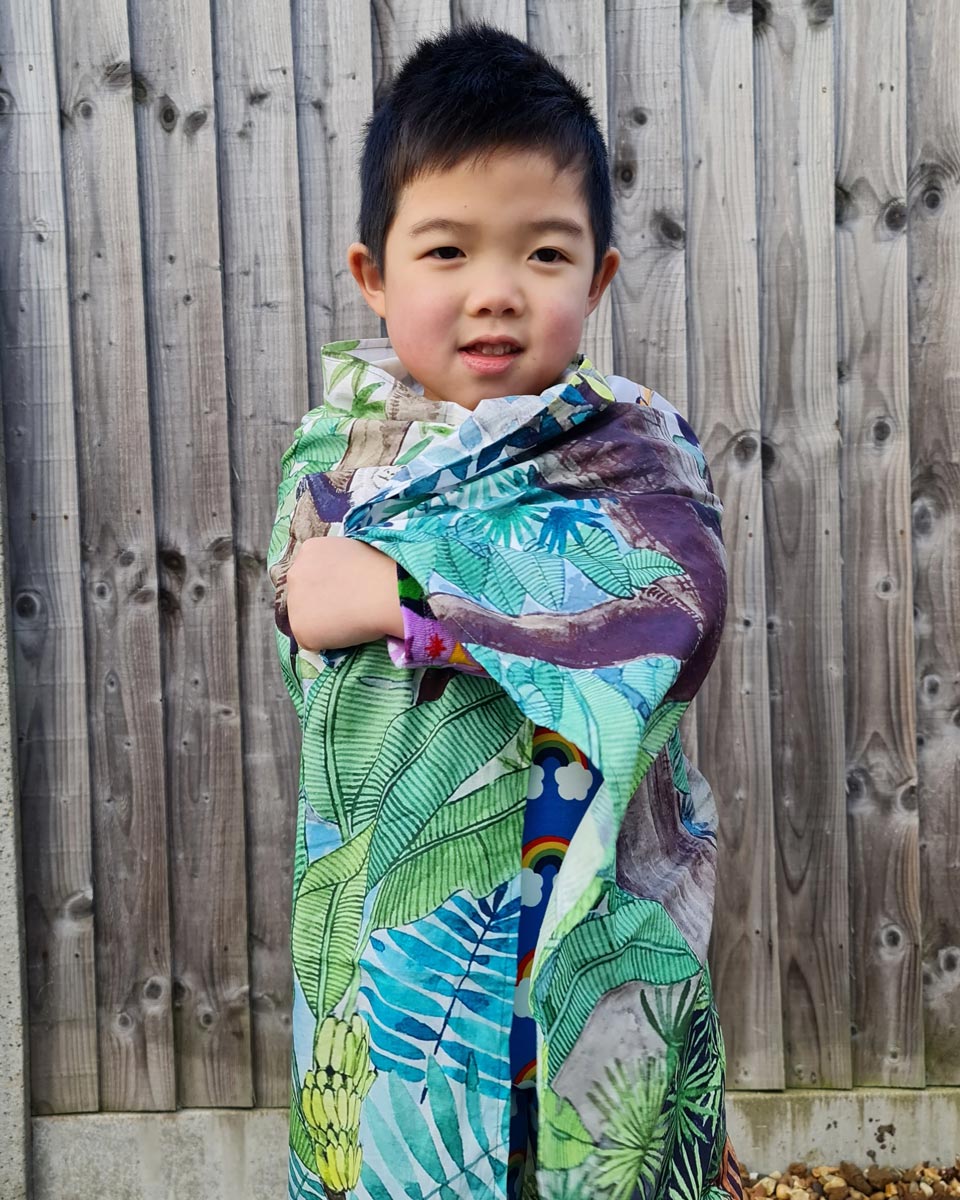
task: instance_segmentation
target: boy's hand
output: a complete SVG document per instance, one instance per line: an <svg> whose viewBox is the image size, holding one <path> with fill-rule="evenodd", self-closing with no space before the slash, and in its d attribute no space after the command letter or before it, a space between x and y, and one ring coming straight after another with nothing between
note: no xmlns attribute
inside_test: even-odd
<svg viewBox="0 0 960 1200"><path fill-rule="evenodd" d="M299 645L310 651L338 649L377 640L387 635L402 637L404 632L398 593L396 564L390 557L361 542L336 536L310 539L302 543L287 572L287 612L291 630Z"/></svg>

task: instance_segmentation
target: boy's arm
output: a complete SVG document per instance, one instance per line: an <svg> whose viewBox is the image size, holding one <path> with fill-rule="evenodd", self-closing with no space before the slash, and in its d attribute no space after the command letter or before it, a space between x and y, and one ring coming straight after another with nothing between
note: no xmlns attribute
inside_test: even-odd
<svg viewBox="0 0 960 1200"><path fill-rule="evenodd" d="M291 632L299 645L309 651L333 650L377 640L386 636L403 637L404 629L398 592L396 563L385 554L361 542L341 537L314 537L303 542L286 572L287 612Z"/></svg>
<svg viewBox="0 0 960 1200"><path fill-rule="evenodd" d="M331 651L386 637L392 661L403 668L450 667L474 674L485 674L445 625L434 617L416 581L387 555L359 541L337 537L314 537L302 542L286 573L287 623L296 643L308 651Z"/></svg>

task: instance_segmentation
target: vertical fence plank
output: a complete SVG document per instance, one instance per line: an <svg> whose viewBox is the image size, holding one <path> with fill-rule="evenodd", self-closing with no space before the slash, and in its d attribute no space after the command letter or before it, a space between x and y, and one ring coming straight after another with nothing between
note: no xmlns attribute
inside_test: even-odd
<svg viewBox="0 0 960 1200"><path fill-rule="evenodd" d="M914 581L923 933L923 987L927 1083L960 1084L960 891L956 883L960 858L960 741L960 535L960 177L956 166L960 155L960 93L956 74L960 56L960 8L950 0L910 0L908 34L910 43L909 154L910 355Z"/></svg>
<svg viewBox="0 0 960 1200"><path fill-rule="evenodd" d="M484 22L506 31L523 40L527 40L527 17L525 0L451 0L452 23L457 26L469 22Z"/></svg>
<svg viewBox="0 0 960 1200"><path fill-rule="evenodd" d="M321 402L321 348L328 340L379 336L380 322L365 303L346 265L346 249L357 236L360 196L358 167L362 130L373 105L370 11L366 4L359 7L347 0L320 5L311 0L292 0L293 43L303 239L305 299L310 408Z"/></svg>
<svg viewBox="0 0 960 1200"><path fill-rule="evenodd" d="M833 26L829 6L797 0L770 0L759 8L755 42L763 434L764 490L774 789L778 859L778 916L788 1085L849 1087L851 1080L849 984L849 938L843 725L840 536L833 215Z"/></svg>
<svg viewBox="0 0 960 1200"><path fill-rule="evenodd" d="M290 4L273 0L256 5L223 5L216 8L215 48L224 266L224 320L234 489L233 500L238 569L239 638L244 724L244 788L247 799L251 980L254 993L256 1095L259 1104L285 1104L289 1078L289 914L298 752L297 725L276 664L273 634L273 591L266 573L265 556L275 510L279 460L308 404L303 271Z"/></svg>
<svg viewBox="0 0 960 1200"><path fill-rule="evenodd" d="M853 983L853 1068L855 1085L923 1086L924 1074L920 977L920 919L910 524L906 197L906 0L891 0L880 9L865 0L849 0L836 9L838 50L836 238L842 468L848 830L850 853Z"/></svg>
<svg viewBox="0 0 960 1200"><path fill-rule="evenodd" d="M7 1200L30 1200L32 1155L29 1082L27 1003L26 985L20 807L15 740L16 717L13 690L11 627L9 609L9 566L6 535L8 508L3 455L0 451L0 941L8 955L0 971L0 1010L5 1015L0 1030L0 1076L5 1080L4 1103L0 1112L0 1194ZM6 40L0 34L0 65L5 54ZM0 159L4 148L4 136L0 131ZM0 323L0 346L4 346L3 327ZM0 240L3 236L3 224L0 220ZM5 98L0 94L1 113Z"/></svg>
<svg viewBox="0 0 960 1200"><path fill-rule="evenodd" d="M729 568L729 598L726 628L717 659L698 700L700 764L715 790L720 818L720 856L711 965L727 1051L728 1087L768 1089L784 1086L773 839L773 817L761 479L759 346L753 120L752 17L750 6L737 9L707 0L694 0L683 14L684 138L688 282L689 406L725 507L724 526Z"/></svg>
<svg viewBox="0 0 960 1200"><path fill-rule="evenodd" d="M126 5L118 0L98 0L82 9L56 0L54 10L60 97L72 315L92 783L100 1107L130 1111L175 1107L171 997L166 817L155 542L133 108Z"/></svg>
<svg viewBox="0 0 960 1200"><path fill-rule="evenodd" d="M624 258L613 286L613 343L616 371L656 389L684 412L687 401L685 243L681 108L680 7L674 0L619 0L607 6L610 94L610 143L616 210L616 240Z"/></svg>
<svg viewBox="0 0 960 1200"><path fill-rule="evenodd" d="M161 606L161 643L165 699L167 767L171 829L178 1101L185 1105L250 1104L251 1090L242 774L234 570L223 348L211 42L208 13L184 0L156 0L131 6L131 38L134 56L137 140L141 164L141 196Z"/></svg>
<svg viewBox="0 0 960 1200"><path fill-rule="evenodd" d="M24 863L24 896L31 1037L31 1090L35 1112L49 1113L96 1110L98 1099L91 835L77 489L65 235L53 35L49 4L35 0L14 0L0 8L0 344L8 493L18 501L9 519L13 629Z"/></svg>
<svg viewBox="0 0 960 1200"><path fill-rule="evenodd" d="M371 15L373 46L374 91L376 100L380 98L399 65L414 49L418 42L447 28L450 23L450 0L417 0L399 5L390 0L371 0Z"/></svg>
<svg viewBox="0 0 960 1200"><path fill-rule="evenodd" d="M601 129L606 138L608 123L608 93L604 5L574 0L530 0L528 7L529 40L585 92L590 101ZM603 374L611 373L615 366L611 311L611 296L609 291L586 322L581 349Z"/></svg>
<svg viewBox="0 0 960 1200"><path fill-rule="evenodd" d="M609 101L602 112L610 112L608 137L615 202L615 241L622 253L622 264L604 303L592 319L606 360L616 372L655 388L683 412L687 412L686 305L680 7L674 0L613 0L606 8ZM695 702L682 719L681 734L686 752L696 760L698 739ZM596 54L602 54L603 34L594 44Z"/></svg>

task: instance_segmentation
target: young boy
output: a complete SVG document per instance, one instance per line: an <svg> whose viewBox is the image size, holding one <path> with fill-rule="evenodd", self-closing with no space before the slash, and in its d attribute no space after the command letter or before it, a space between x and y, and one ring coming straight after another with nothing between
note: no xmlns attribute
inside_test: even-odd
<svg viewBox="0 0 960 1200"><path fill-rule="evenodd" d="M307 417L285 461L272 552L282 663L304 730L292 940L296 974L290 1196L621 1198L739 1192L735 1162L725 1149L722 1046L705 961L712 905L715 836L710 790L683 757L675 727L715 655L726 600L718 504L694 435L662 397L619 377L602 377L578 352L583 326L617 271L606 151L587 100L553 65L512 36L473 25L420 44L369 123L362 161L361 241L348 249L349 267L369 306L385 321L389 339L333 344L324 351L324 403Z"/></svg>

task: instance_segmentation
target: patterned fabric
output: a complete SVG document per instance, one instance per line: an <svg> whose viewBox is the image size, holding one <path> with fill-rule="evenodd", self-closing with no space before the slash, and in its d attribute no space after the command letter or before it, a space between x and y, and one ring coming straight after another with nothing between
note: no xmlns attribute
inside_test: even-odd
<svg viewBox="0 0 960 1200"><path fill-rule="evenodd" d="M536 1148L528 1156L521 1194L555 1200L642 1195L682 1200L716 1193L724 1145L722 1044L705 963L713 899L715 815L709 788L683 757L676 724L712 662L722 622L726 584L717 502L695 437L662 397L580 363L544 394L483 401L474 412L425 400L411 389L386 342L327 347L324 404L309 414L286 457L270 560L278 595L281 662L304 732L292 934L295 988L290 1195L304 1197L466 1197L500 1200L507 1195L514 1081L511 1038L530 1019L535 1031ZM330 535L357 537L391 555L419 586L428 609L483 671L397 666L384 641L327 654L308 654L285 636L284 573L302 539ZM593 790L570 834L544 825L555 863L531 958L524 962L524 830L534 830L535 730L551 729L589 765ZM532 1018L515 1018L519 963Z"/></svg>

